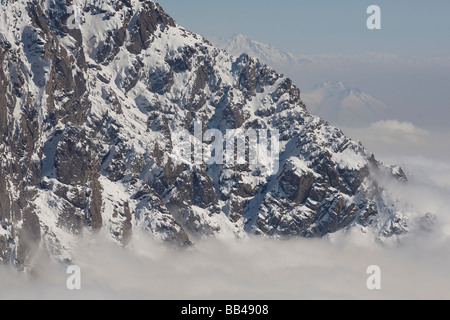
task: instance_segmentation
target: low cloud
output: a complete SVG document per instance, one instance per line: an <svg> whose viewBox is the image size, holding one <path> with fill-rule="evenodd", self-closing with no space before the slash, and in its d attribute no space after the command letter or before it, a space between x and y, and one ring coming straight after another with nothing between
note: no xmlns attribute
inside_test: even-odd
<svg viewBox="0 0 450 320"><path fill-rule="evenodd" d="M403 122L396 120L389 120L376 122L365 128L343 128L344 133L354 139L362 141L367 148L379 157L392 157L392 155L403 156L420 156L430 159L447 159L450 154L450 133L446 132L435 132L426 130L408 122Z"/></svg>
<svg viewBox="0 0 450 320"><path fill-rule="evenodd" d="M413 140L419 137L422 138L427 136L430 134L425 130L421 129L415 126L411 123L406 122L402 122L395 120L388 120L376 122L371 125L370 129L389 135L393 135L398 134L404 135L407 137L412 137Z"/></svg>
<svg viewBox="0 0 450 320"><path fill-rule="evenodd" d="M430 244L430 240L387 249L377 245L359 244L355 239L344 236L333 241L300 239L288 241L253 239L223 242L214 240L199 242L192 248L182 251L162 247L154 243L144 235L139 235L132 247L126 250L99 238L90 243L82 243L75 254L75 261L82 269L82 290L69 291L66 287L66 275L63 268L44 263L31 280L11 270L0 267L1 299L21 298L60 299L272 299L361 299L450 298L448 270L450 266L449 242L444 242ZM378 291L367 290L366 282L369 275L365 272L370 265L380 265L382 289Z"/></svg>

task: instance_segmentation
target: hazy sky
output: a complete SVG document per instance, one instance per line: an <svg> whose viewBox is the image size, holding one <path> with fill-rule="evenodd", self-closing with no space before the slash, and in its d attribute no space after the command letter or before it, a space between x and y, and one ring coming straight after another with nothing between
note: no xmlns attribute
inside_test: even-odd
<svg viewBox="0 0 450 320"><path fill-rule="evenodd" d="M297 54L358 54L370 52L387 53L409 56L414 55L437 56L450 55L450 24L448 17L450 10L450 0L432 0L428 1L418 0L348 0L344 1L326 0L307 1L301 0L282 0L278 1L268 0L192 0L188 1L170 0L158 0L164 9L180 24L194 32L207 36L230 36L236 33L244 34L255 40L271 44L283 50ZM373 4L380 5L382 16L382 30L369 31L366 26L366 21L369 16L366 12L368 6Z"/></svg>

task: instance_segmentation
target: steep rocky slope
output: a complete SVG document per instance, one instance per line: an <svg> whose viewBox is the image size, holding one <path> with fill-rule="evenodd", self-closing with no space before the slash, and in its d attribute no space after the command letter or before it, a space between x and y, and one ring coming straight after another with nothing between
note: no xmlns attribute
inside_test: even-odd
<svg viewBox="0 0 450 320"><path fill-rule="evenodd" d="M300 91L289 79L246 55L232 57L211 45L208 41L178 25L155 2L134 0L74 1L52 0L0 0L0 138L1 161L0 172L0 260L24 267L31 265L37 248L59 261L70 260L71 248L83 232L103 232L116 241L127 245L136 230L144 230L158 240L185 246L202 237L245 237L248 233L283 238L294 236L320 237L344 228L358 226L373 233L376 238L387 238L407 232L409 222L404 212L397 207L372 175L381 173L407 180L400 168L382 166L363 146L348 139L341 131L309 113L300 98ZM279 169L273 172L264 166L255 171L247 164L215 164L180 162L174 156L173 133L183 128L194 135L195 122L201 122L204 129L261 129L279 131L280 155ZM211 143L203 141L205 151Z"/></svg>

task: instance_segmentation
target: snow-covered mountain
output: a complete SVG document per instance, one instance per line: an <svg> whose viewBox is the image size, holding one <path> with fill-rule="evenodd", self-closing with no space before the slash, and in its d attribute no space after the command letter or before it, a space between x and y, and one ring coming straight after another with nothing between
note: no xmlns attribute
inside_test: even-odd
<svg viewBox="0 0 450 320"><path fill-rule="evenodd" d="M246 36L241 34L236 34L229 38L221 37L210 37L209 40L218 47L225 50L230 54L234 56L239 56L243 54L247 54L258 59L262 62L272 67L277 67L284 65L307 63L308 60L290 53L287 53L272 46L264 43L253 40Z"/></svg>
<svg viewBox="0 0 450 320"><path fill-rule="evenodd" d="M70 8L65 0L2 0L0 10L0 212L0 259L26 268L32 266L36 252L46 252L57 261L70 261L72 248L82 234L101 232L114 241L125 245L131 241L136 230L143 230L158 240L184 246L204 237L244 237L249 234L281 238L296 236L319 237L347 228L359 227L379 239L392 239L412 228L414 223L389 195L378 178L382 173L401 181L407 180L401 169L380 164L362 145L347 138L341 131L308 112L300 97L300 91L290 80L248 55L233 57L215 47L203 38L181 27L154 2L133 0L72 0ZM248 164L215 164L180 162L174 156L173 134L184 128L198 142L195 122L201 122L204 130L253 129L278 130L280 134L279 171L252 170ZM201 149L210 150L210 142L200 142Z"/></svg>
<svg viewBox="0 0 450 320"><path fill-rule="evenodd" d="M309 111L338 126L351 127L365 127L374 122L387 119L386 112L388 108L384 103L357 88L352 88L338 81L322 83L316 86L313 91L302 94L302 99L308 107Z"/></svg>

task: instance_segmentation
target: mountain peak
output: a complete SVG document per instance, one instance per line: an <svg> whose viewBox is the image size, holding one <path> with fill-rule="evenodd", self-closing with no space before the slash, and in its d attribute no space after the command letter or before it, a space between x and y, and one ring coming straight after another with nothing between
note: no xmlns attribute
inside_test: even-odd
<svg viewBox="0 0 450 320"><path fill-rule="evenodd" d="M302 98L310 111L317 114L327 120L338 125L346 127L358 127L370 125L371 123L382 120L386 120L386 114L387 106L382 102L358 88L351 87L340 81L329 81L318 84L314 87L313 91L302 94Z"/></svg>
<svg viewBox="0 0 450 320"><path fill-rule="evenodd" d="M240 34L235 34L228 38L212 38L210 39L214 45L225 50L230 54L234 56L239 56L242 54L248 54L248 55L258 59L264 63L275 68L278 64L290 62L297 63L301 60L292 55L267 44L250 39L248 36Z"/></svg>
<svg viewBox="0 0 450 320"><path fill-rule="evenodd" d="M236 33L229 39L232 40L239 40L251 42L251 39L247 36L242 34Z"/></svg>

